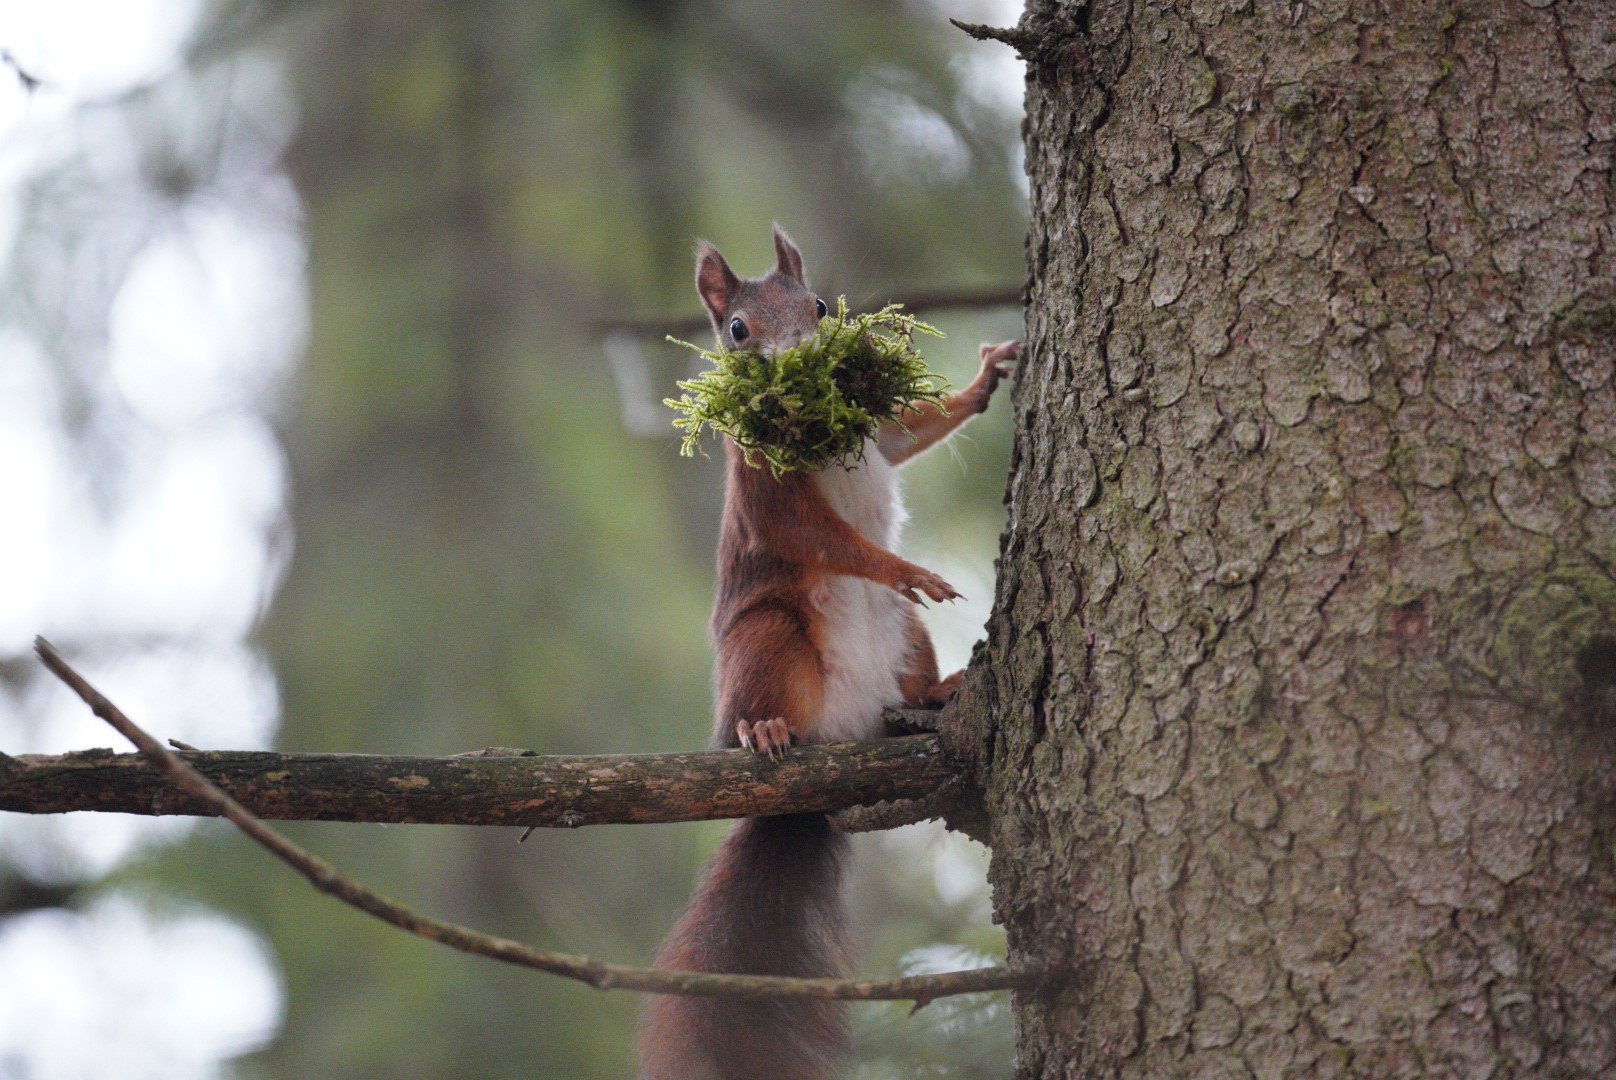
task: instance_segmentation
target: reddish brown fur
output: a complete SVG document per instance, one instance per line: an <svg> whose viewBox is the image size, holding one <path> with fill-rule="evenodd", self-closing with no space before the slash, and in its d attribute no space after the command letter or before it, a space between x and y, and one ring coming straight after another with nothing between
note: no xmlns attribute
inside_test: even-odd
<svg viewBox="0 0 1616 1080"><path fill-rule="evenodd" d="M957 672L940 681L935 651L928 632L917 614L911 610L906 630L911 649L910 667L899 683L905 705L911 708L937 708L945 704L958 688L963 672Z"/></svg>
<svg viewBox="0 0 1616 1080"><path fill-rule="evenodd" d="M829 574L867 578L902 592L922 591L938 600L952 595L952 590L936 575L870 542L834 513L808 475L788 472L776 480L768 470L749 466L733 443L726 443L728 467L725 509L719 540L718 591L711 625L718 653L715 674L718 703L714 741L719 746L737 746L736 723L784 716L797 742L808 739L822 693L822 632L819 610L810 600L814 587ZM936 663L928 635L917 617L912 624L915 666L904 678L926 683L913 702L920 705L937 683Z"/></svg>
<svg viewBox="0 0 1616 1080"><path fill-rule="evenodd" d="M847 840L832 831L823 815L790 815L740 821L714 856L690 906L657 955L656 966L668 970L715 970L714 943L723 942L723 970L804 977L833 977L843 973L847 951L841 923L839 892ZM648 999L639 1039L640 1063L644 1080L828 1080L847 1046L845 1012L836 1002L657 996Z"/></svg>
<svg viewBox="0 0 1616 1080"><path fill-rule="evenodd" d="M942 578L873 543L834 511L811 476L752 467L734 444L726 441L726 496L718 549L718 589L712 620L716 649L716 745L736 747L745 731L750 746L773 753L776 717L784 721L791 742L812 741L825 692L827 627L813 595L837 574L869 579L918 602L921 594L939 601L957 596ZM839 886L843 841L819 815L741 821L711 861L701 885L656 959L660 969L833 976L842 967ZM828 1080L846 1045L845 1021L836 1003L652 996L648 1001L638 1044L644 1080ZM768 354L806 338L817 326L816 298L804 281L801 255L783 232L775 228L776 268L761 279L738 279L712 245L699 245L696 283L721 345L734 349L733 319L743 320L746 346ZM910 410L878 435L879 453L896 464L920 453L984 408L1018 346L984 348L982 372L941 410L929 405ZM932 642L913 609L904 623L908 663L897 684L907 705L939 707L957 690L959 674L940 680Z"/></svg>

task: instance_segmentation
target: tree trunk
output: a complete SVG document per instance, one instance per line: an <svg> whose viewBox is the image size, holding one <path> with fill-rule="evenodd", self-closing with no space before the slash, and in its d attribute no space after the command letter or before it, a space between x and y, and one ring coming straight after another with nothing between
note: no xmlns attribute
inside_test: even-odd
<svg viewBox="0 0 1616 1080"><path fill-rule="evenodd" d="M1019 1077L1612 1075L1616 1067L1616 253L1612 184L1616 53L1609 2L1035 3L1013 39L1029 62L1027 137L1032 209L1029 350L1017 396L1019 436L995 617L961 711L982 718L964 742L988 784L996 902L1015 956L1043 956L1073 965L1062 990L1018 1000Z"/></svg>

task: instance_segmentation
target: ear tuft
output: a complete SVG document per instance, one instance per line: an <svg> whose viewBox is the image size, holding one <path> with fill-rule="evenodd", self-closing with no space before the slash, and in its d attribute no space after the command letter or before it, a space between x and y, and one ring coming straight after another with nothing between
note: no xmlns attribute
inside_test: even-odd
<svg viewBox="0 0 1616 1080"><path fill-rule="evenodd" d="M794 280L799 284L806 285L801 253L783 229L777 223L773 225L773 236L777 257L777 272Z"/></svg>

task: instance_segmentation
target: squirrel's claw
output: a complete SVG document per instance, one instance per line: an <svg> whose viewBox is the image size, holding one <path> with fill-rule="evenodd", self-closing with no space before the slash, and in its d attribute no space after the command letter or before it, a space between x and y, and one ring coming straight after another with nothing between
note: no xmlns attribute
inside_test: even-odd
<svg viewBox="0 0 1616 1080"><path fill-rule="evenodd" d="M737 736L742 747L766 755L773 761L784 757L792 742L792 734L789 726L783 716L764 721L751 722L744 720L738 721L736 725Z"/></svg>
<svg viewBox="0 0 1616 1080"><path fill-rule="evenodd" d="M938 603L958 599L962 596L939 575L919 567L911 566L908 570L901 572L891 584L892 588L911 602L925 606L920 593Z"/></svg>

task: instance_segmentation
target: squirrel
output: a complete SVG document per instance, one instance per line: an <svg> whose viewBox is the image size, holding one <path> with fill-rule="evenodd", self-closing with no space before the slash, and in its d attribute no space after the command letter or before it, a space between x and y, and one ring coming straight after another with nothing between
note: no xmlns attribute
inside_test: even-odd
<svg viewBox="0 0 1616 1080"><path fill-rule="evenodd" d="M1019 341L982 347L980 373L941 407L923 402L907 409L867 440L861 457L814 472L773 473L749 463L734 442L725 438L726 486L717 557L717 594L711 624L715 646L716 746L780 756L793 744L868 739L882 735L882 712L888 706L941 707L958 689L963 671L940 679L934 648L916 610L923 596L940 603L960 595L941 577L891 552L905 517L895 469L982 411L1020 353ZM847 842L820 813L742 819L710 861L693 898L656 956L658 969L818 977L835 977L846 965L839 887ZM638 1049L642 1080L828 1080L848 1047L844 1007L833 1001L651 995L642 1016ZM762 278L738 278L715 246L698 243L695 284L721 347L755 349L766 357L811 337L828 307L807 285L800 251L777 224L772 232L778 264Z"/></svg>

